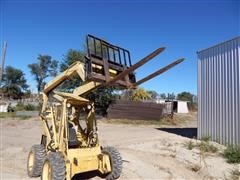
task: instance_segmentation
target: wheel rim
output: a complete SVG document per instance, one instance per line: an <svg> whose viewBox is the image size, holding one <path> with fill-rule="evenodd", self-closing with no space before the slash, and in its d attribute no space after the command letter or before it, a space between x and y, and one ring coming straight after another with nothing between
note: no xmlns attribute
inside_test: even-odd
<svg viewBox="0 0 240 180"><path fill-rule="evenodd" d="M43 166L42 177L43 180L51 180L51 167L49 161L46 160Z"/></svg>
<svg viewBox="0 0 240 180"><path fill-rule="evenodd" d="M28 160L28 170L31 171L32 171L34 163L34 156L33 152L30 152Z"/></svg>

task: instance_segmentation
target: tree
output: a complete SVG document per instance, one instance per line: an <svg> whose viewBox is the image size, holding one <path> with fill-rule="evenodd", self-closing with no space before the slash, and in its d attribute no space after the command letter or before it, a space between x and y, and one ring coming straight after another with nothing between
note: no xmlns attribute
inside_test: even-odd
<svg viewBox="0 0 240 180"><path fill-rule="evenodd" d="M2 86L2 90L4 94L11 98L16 99L21 98L24 92L26 92L29 86L28 86L26 82L27 82L24 76L24 73L19 69L13 68L15 67L8 66L5 68L5 72L3 76Z"/></svg>
<svg viewBox="0 0 240 180"><path fill-rule="evenodd" d="M117 93L113 93L118 89L115 87L109 86L111 87L101 87L91 92L86 95L86 98L94 102L95 103L96 111L99 114L105 115L107 112L107 108L108 108L110 103L115 100L120 98L118 94L117 96Z"/></svg>
<svg viewBox="0 0 240 180"><path fill-rule="evenodd" d="M178 100L189 101L189 102L193 102L193 97L194 95L189 92L182 92L177 95Z"/></svg>
<svg viewBox="0 0 240 180"><path fill-rule="evenodd" d="M78 61L84 63L85 63L85 58L84 60L85 53L79 50L69 49L66 54L65 54L63 59L61 63L60 64L60 72L62 72L64 71L71 65L75 62ZM59 88L60 91L68 92L72 92L74 89L80 85L81 85L82 80L77 76L79 75L73 75L73 76L68 78L68 80L67 80L60 85Z"/></svg>
<svg viewBox="0 0 240 180"><path fill-rule="evenodd" d="M153 90L146 91L148 92L146 93L150 94L151 98L152 99L156 99L158 97L158 93L157 92Z"/></svg>
<svg viewBox="0 0 240 180"><path fill-rule="evenodd" d="M132 100L134 101L138 101L147 100L151 99L151 95L146 91L142 88L138 88L134 90L132 94Z"/></svg>
<svg viewBox="0 0 240 180"><path fill-rule="evenodd" d="M176 97L177 96L173 93L168 93L167 99L170 100L174 100Z"/></svg>
<svg viewBox="0 0 240 180"><path fill-rule="evenodd" d="M52 76L56 76L58 71L57 70L58 66L58 62L56 60L52 60L52 57L48 55L39 55L37 59L38 61L37 63L29 64L28 66L30 69L33 76L34 74L34 77L37 83L37 90L39 94L40 92L41 91L42 91L46 83L45 80L48 77Z"/></svg>
<svg viewBox="0 0 240 180"><path fill-rule="evenodd" d="M62 72L66 70L70 65L77 61L79 61L83 63L86 61L84 59L85 53L79 50L69 49L64 57L63 60L60 65L60 72Z"/></svg>
<svg viewBox="0 0 240 180"><path fill-rule="evenodd" d="M166 99L167 97L165 93L161 93L160 95L159 93L160 98L162 99Z"/></svg>
<svg viewBox="0 0 240 180"><path fill-rule="evenodd" d="M123 89L120 97L120 99L124 100L128 100L132 101L133 94L134 90L132 89L125 89L124 91Z"/></svg>
<svg viewBox="0 0 240 180"><path fill-rule="evenodd" d="M188 101L189 101L188 105L190 110L195 111L197 110L197 100L196 102L197 97L189 92L182 92L180 93L179 93L177 97L178 97L179 100Z"/></svg>

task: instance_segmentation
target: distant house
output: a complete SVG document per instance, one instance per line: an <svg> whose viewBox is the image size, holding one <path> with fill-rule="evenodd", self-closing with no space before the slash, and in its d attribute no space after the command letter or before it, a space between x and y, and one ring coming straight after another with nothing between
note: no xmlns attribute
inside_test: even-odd
<svg viewBox="0 0 240 180"><path fill-rule="evenodd" d="M8 108L9 104L5 102L0 102L0 112L8 112Z"/></svg>
<svg viewBox="0 0 240 180"><path fill-rule="evenodd" d="M173 102L173 112L180 113L189 113L188 106L188 101L175 100L171 101ZM168 102L170 101L165 101Z"/></svg>
<svg viewBox="0 0 240 180"><path fill-rule="evenodd" d="M173 104L173 112L178 113L189 113L188 105L188 101L176 100L171 100L171 101L164 99L156 99L156 101L155 102L159 104L168 102L172 102Z"/></svg>
<svg viewBox="0 0 240 180"><path fill-rule="evenodd" d="M188 101L174 100L173 103L173 111L177 113L189 113L188 105Z"/></svg>

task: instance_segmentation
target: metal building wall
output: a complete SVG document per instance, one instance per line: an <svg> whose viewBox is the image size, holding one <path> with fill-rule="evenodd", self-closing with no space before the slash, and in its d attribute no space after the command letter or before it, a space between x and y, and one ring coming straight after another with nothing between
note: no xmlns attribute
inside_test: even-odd
<svg viewBox="0 0 240 180"><path fill-rule="evenodd" d="M198 55L198 138L205 136L211 136L212 140L216 141L222 144L240 144L240 37L238 37L233 39L201 51L197 53Z"/></svg>

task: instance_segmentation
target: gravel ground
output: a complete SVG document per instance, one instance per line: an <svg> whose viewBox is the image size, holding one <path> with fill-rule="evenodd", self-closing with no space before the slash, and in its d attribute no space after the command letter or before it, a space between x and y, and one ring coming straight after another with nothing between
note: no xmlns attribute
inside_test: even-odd
<svg viewBox="0 0 240 180"><path fill-rule="evenodd" d="M224 179L229 176L230 171L233 170L235 165L229 165L219 153L202 156L198 149L188 150L185 145L191 139L171 133L157 129L158 127L151 125L140 125L110 124L102 121L98 123L100 140L102 145L109 145L117 147L123 158L123 171L120 179ZM0 150L1 156L1 180L10 179L18 180L23 179L29 179L26 174L26 161L29 149L34 144L39 144L41 132L41 122L35 118L28 120L0 120L1 126L1 146ZM94 174L88 173L88 177L95 179L101 179ZM221 151L225 147L215 144Z"/></svg>

